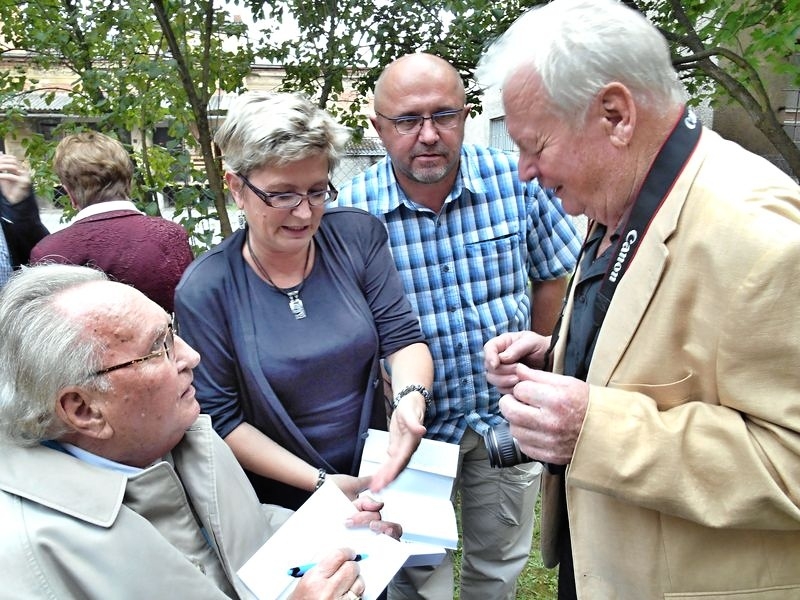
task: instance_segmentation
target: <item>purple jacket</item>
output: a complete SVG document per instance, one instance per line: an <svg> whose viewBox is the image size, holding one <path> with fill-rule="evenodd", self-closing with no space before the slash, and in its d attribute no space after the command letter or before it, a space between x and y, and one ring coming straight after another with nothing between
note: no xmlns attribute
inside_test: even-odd
<svg viewBox="0 0 800 600"><path fill-rule="evenodd" d="M193 259L186 231L178 224L163 218L148 216L134 210L115 210L82 218L64 229L49 235L43 239L33 248L30 258L31 264L51 262L89 266L101 269L113 280L131 285L169 312L173 312L174 300L174 291L184 271Z"/></svg>

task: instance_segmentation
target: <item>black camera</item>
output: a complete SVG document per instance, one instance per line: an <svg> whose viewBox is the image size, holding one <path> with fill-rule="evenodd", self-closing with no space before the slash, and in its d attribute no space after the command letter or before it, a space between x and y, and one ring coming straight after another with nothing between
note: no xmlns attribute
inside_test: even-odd
<svg viewBox="0 0 800 600"><path fill-rule="evenodd" d="M520 449L517 440L511 435L509 423L505 421L488 430L484 437L485 444L487 449L490 466L496 468L508 467L523 463L533 462L534 460L523 453Z"/></svg>

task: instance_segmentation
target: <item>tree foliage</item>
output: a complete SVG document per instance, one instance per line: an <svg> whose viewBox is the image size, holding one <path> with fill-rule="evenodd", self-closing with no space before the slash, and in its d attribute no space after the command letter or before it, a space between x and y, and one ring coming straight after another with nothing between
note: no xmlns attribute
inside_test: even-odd
<svg viewBox="0 0 800 600"><path fill-rule="evenodd" d="M500 3L489 0L414 0L377 1L367 0L277 0L273 2L249 0L245 3L257 17L278 25L291 17L300 31L294 39L278 44L269 43L276 28L267 29L259 42L261 58L283 64L287 72L282 87L286 90L299 90L316 99L320 105L338 114L339 118L359 132L364 124L363 107L383 67L397 57L416 51L427 51L444 57L459 69L468 84L468 101L478 106L480 92L474 85L472 73L491 35L502 33L526 8L542 2L534 0L510 0ZM336 107L343 102L348 106L344 111Z"/></svg>
<svg viewBox="0 0 800 600"><path fill-rule="evenodd" d="M543 0L335 0L229 0L225 6L213 0L39 0L19 3L0 0L0 53L21 49L39 70L65 66L72 74L70 102L62 111L73 117L60 125L54 136L90 125L114 135L127 144L137 164L135 198L147 212L156 213L155 194L171 186L175 191L176 211L200 248L213 244L208 220L218 221L223 236L231 231L225 206L221 166L211 139L214 94L241 91L254 60L270 61L286 68L282 89L302 91L354 128L357 138L366 123L363 109L381 69L392 60L408 52L425 51L440 55L456 66L467 82L468 100L480 111L480 91L475 85L472 72L485 47L525 10ZM800 88L800 72L789 58L797 52L800 0L624 0L653 19L672 44L675 64L695 98L732 99L743 106L752 120L787 161L796 176L800 176L800 152L782 128L760 75L766 69L785 76L789 85ZM55 99L55 90L43 87L32 72L23 68L0 71L0 135L16 133L26 109L25 99L32 89ZM48 166L55 142L37 134L24 138L26 152L37 173L37 187L46 194L56 182ZM257 33L231 18L229 9L248 9L262 28ZM173 141L163 146L153 144L148 134L158 126L167 127ZM285 41L277 41L280 28L293 21L298 33ZM133 141L130 132L146 132ZM194 163L192 156L201 156L202 164Z"/></svg>
<svg viewBox="0 0 800 600"><path fill-rule="evenodd" d="M743 107L750 119L783 157L796 178L800 178L800 150L784 129L777 116L778 111L763 78L763 73L768 72L784 76L788 87L800 88L800 70L794 58L800 51L800 0L695 0L690 2L675 0L643 0L627 2L653 19L670 42L674 52L674 63L691 93L697 98L709 98L716 104L733 100Z"/></svg>
<svg viewBox="0 0 800 600"><path fill-rule="evenodd" d="M340 117L358 128L362 105L383 66L403 54L422 50L443 56L458 68L468 85L468 100L479 108L479 92L473 81L473 70L486 45L509 26L526 9L543 0L516 0L500 3L489 0L433 0L413 1L327 0L323 2L303 0L247 0L254 13L277 22L291 15L300 29L297 38L277 46L263 45L262 57L287 65L286 89L299 89L319 99L321 107L341 98L347 73L358 73L353 84L355 95L349 111ZM800 71L790 58L797 54L800 31L800 0L625 0L656 23L672 45L675 65L696 101L735 101L742 106L754 124L782 155L796 177L800 177L800 151L783 128L761 75L765 71L786 75L788 85L800 89Z"/></svg>
<svg viewBox="0 0 800 600"><path fill-rule="evenodd" d="M231 231L225 204L220 164L212 146L208 111L209 101L216 92L240 90L253 59L253 50L246 38L246 26L234 22L227 13L216 9L212 0L39 0L28 3L0 3L0 33L5 44L4 53L24 51L27 64L41 70L67 68L72 75L70 101L61 111L73 118L61 123L53 134L56 139L66 132L91 127L116 136L128 147L137 166L133 197L150 215L158 212L155 194L170 189L179 215L198 249L212 244L213 231L208 226L208 218L218 221L223 235ZM57 90L44 88L29 74L21 70L0 76L0 100L7 116L0 123L0 135L13 134L19 129L31 92L49 93L52 101ZM45 196L50 195L56 180L48 168L55 142L35 132L22 140L29 160L37 172L37 187ZM166 127L171 141L164 146L153 145L150 136L157 126ZM238 38L239 44L232 50L225 50L224 42ZM202 156L203 168L196 167L191 158L194 153ZM132 145L131 132L142 132Z"/></svg>

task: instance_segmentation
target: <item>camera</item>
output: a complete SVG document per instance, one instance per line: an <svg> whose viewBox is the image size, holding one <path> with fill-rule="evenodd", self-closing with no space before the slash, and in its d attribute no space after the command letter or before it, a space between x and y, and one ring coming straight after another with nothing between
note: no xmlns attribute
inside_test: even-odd
<svg viewBox="0 0 800 600"><path fill-rule="evenodd" d="M523 453L520 449L517 440L511 435L509 422L504 422L490 428L485 435L484 439L488 455L490 466L496 468L508 467L523 463L533 462L534 460Z"/></svg>

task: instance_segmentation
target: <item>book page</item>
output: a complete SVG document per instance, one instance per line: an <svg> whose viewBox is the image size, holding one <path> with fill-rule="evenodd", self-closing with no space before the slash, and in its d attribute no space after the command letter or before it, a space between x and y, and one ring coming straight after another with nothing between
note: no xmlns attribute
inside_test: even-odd
<svg viewBox="0 0 800 600"><path fill-rule="evenodd" d="M454 508L450 499L453 484L457 470L459 451L459 445L432 440L423 439L406 468L394 481L378 494L370 494L385 503L381 512L384 519L399 523L403 528L403 540L419 542L455 549L459 540ZM389 433L370 429L363 453L359 472L360 476L373 474L386 459Z"/></svg>
<svg viewBox="0 0 800 600"><path fill-rule="evenodd" d="M366 554L366 558L358 563L361 576L367 585L363 600L375 600L409 556L408 545L383 534L378 534L366 528L349 528L345 526L346 519L357 512L356 508L332 481L328 481L303 504L286 522L242 567L237 573L244 583L259 600L273 600L287 598L299 580L287 574L290 568L319 560L329 551L341 547L348 547L357 553Z"/></svg>

